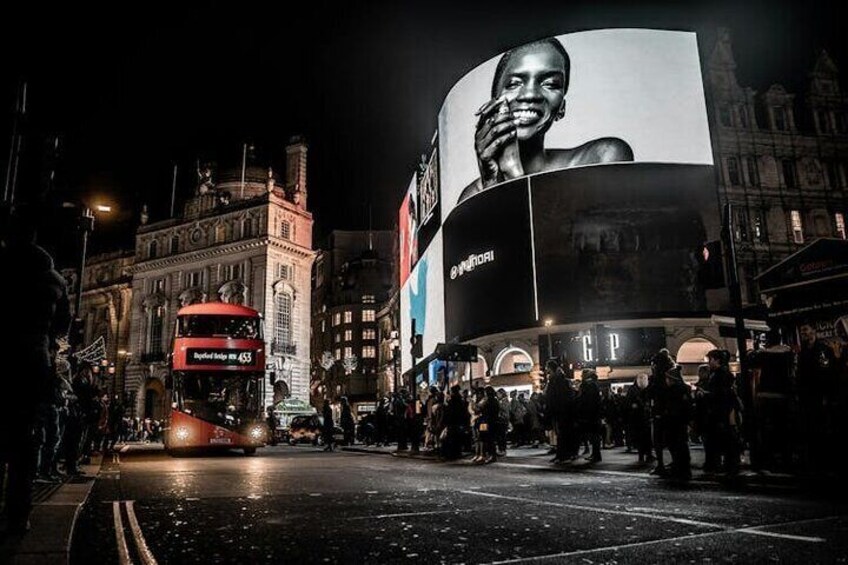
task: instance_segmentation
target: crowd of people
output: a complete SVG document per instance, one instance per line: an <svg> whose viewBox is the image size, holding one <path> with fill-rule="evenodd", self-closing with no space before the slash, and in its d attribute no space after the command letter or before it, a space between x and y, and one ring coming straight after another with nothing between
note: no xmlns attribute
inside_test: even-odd
<svg viewBox="0 0 848 565"><path fill-rule="evenodd" d="M603 449L618 447L634 455L634 462L652 466L652 474L677 480L691 479L690 444L701 444L705 453L704 473L738 475L742 456L749 446L743 428L747 411L740 378L730 370L731 353L717 348L706 355L707 363L699 366L697 382L690 384L683 379L682 368L665 348L651 358L650 371L639 375L631 382L618 387L602 386L594 369L581 369L578 375L555 359L546 363L543 390L529 394L486 386L463 388L456 385L441 389L431 385L419 402L404 388L379 400L375 411L360 418L356 435L350 405L344 400L341 418L347 444L355 438L367 444L388 445L395 442L399 451L430 451L449 461L470 453L474 464L492 463L505 454L508 446L548 446L554 464L568 464L582 457L590 464L603 460ZM325 422L333 417L329 402L324 407Z"/></svg>

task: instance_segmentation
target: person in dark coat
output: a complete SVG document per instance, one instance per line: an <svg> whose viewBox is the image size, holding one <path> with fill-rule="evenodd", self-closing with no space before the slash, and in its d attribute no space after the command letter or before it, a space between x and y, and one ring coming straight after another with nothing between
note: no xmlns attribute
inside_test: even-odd
<svg viewBox="0 0 848 565"><path fill-rule="evenodd" d="M478 402L479 416L477 421L477 425L482 451L479 463L483 463L488 464L496 461L497 456L496 449L496 432L500 409L500 405L494 388L490 386L486 386L483 391L483 398Z"/></svg>
<svg viewBox="0 0 848 565"><path fill-rule="evenodd" d="M597 380L597 373L593 370L583 370L578 401L578 410L579 426L583 436L591 443L592 453L585 458L593 463L601 461L601 395Z"/></svg>
<svg viewBox="0 0 848 565"><path fill-rule="evenodd" d="M546 409L553 422L557 436L557 444L556 455L552 462L561 463L573 459L576 455L578 445L576 432L575 407L575 398L576 394L565 374L555 361L549 360L545 370L549 373L547 385L545 391L545 401Z"/></svg>
<svg viewBox="0 0 848 565"><path fill-rule="evenodd" d="M737 474L739 469L738 421L737 412L738 404L734 384L734 378L729 368L730 355L727 350L711 350L707 355L710 372L706 388L699 389L697 395L704 401L706 409L706 423L704 432L705 472L715 472L722 470L729 474Z"/></svg>
<svg viewBox="0 0 848 565"><path fill-rule="evenodd" d="M36 471L36 455L38 446L35 440L38 404L52 401L55 369L51 353L56 351L55 341L67 334L70 317L69 304L65 281L55 269L51 256L35 243L39 212L34 205L19 205L7 215L8 210L4 210L0 250L0 269L4 274L2 296L26 306L27 315L10 320L5 344L6 350L14 353L7 358L7 374L15 376L18 388L13 402L9 402L0 413L0 465L7 465L5 500L4 508L7 519L7 533L20 536L29 529L29 519L32 503L32 486Z"/></svg>
<svg viewBox="0 0 848 565"><path fill-rule="evenodd" d="M652 452L651 419L649 404L650 402L647 391L649 379L648 374L640 374L628 390L626 395L628 422L627 436L637 450L639 463L652 463L654 459Z"/></svg>
<svg viewBox="0 0 848 565"><path fill-rule="evenodd" d="M664 417L668 410L667 404L669 395L666 373L674 367L675 363L667 349L661 349L652 359L647 394L650 401L650 408L652 424L652 440L657 464L652 473L658 475L664 475L668 472L665 466L664 451L666 447L665 421Z"/></svg>
<svg viewBox="0 0 848 565"><path fill-rule="evenodd" d="M328 399L325 398L322 409L322 416L323 420L322 425L322 436L325 446L324 451L332 452L334 449L334 431L335 427L333 417L333 413Z"/></svg>
<svg viewBox="0 0 848 565"><path fill-rule="evenodd" d="M465 432L464 428L467 424L468 410L467 405L461 394L460 388L457 384L450 388L450 393L444 415L444 424L445 428L443 441L441 443L442 456L446 459L451 460L461 457L464 440Z"/></svg>
<svg viewBox="0 0 848 565"><path fill-rule="evenodd" d="M347 397L341 397L341 409L340 422L344 435L344 445L351 445L354 443L355 433L355 423L350 404Z"/></svg>
<svg viewBox="0 0 848 565"><path fill-rule="evenodd" d="M672 461L668 477L680 480L691 480L691 473L690 454L688 442L688 427L692 412L692 400L690 386L684 382L682 375L682 368L678 364L667 371L665 375L666 382L664 410L662 415L664 439L670 453Z"/></svg>

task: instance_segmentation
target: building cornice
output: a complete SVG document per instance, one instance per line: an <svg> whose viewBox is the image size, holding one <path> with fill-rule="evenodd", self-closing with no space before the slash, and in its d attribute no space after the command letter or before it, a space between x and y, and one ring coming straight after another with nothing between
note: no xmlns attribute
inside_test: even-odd
<svg viewBox="0 0 848 565"><path fill-rule="evenodd" d="M292 253L300 257L307 258L314 255L314 251L275 237L263 237L232 242L153 259L139 261L128 269L132 274L156 270L170 266L181 265L190 262L214 258L265 247L271 247Z"/></svg>

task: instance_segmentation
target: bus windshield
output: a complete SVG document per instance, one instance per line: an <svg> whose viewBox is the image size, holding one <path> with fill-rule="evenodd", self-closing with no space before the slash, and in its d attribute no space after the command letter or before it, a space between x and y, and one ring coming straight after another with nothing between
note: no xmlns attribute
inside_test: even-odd
<svg viewBox="0 0 848 565"><path fill-rule="evenodd" d="M214 373L204 373L200 374L184 374L177 378L178 393L182 409L191 415L223 427L236 428L255 419L260 414L260 377L256 375L237 375Z"/></svg>
<svg viewBox="0 0 848 565"><path fill-rule="evenodd" d="M255 317L219 315L183 315L178 318L176 338L193 337L228 337L238 339L262 339L261 320Z"/></svg>

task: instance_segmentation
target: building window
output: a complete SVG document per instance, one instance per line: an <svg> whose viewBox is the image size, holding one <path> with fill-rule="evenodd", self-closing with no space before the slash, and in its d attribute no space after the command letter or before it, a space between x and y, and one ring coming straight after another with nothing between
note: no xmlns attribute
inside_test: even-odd
<svg viewBox="0 0 848 565"><path fill-rule="evenodd" d="M846 231L845 217L844 217L843 213L837 212L834 216L835 229L837 237L844 240L848 238L848 234Z"/></svg>
<svg viewBox="0 0 848 565"><path fill-rule="evenodd" d="M848 117L845 112L838 112L834 113L836 128L839 134L844 134L848 132Z"/></svg>
<svg viewBox="0 0 848 565"><path fill-rule="evenodd" d="M746 106L740 105L738 108L739 123L742 128L749 128L749 121L748 112Z"/></svg>
<svg viewBox="0 0 848 565"><path fill-rule="evenodd" d="M170 238L170 254L177 254L179 251L179 245L180 239L178 235L175 235Z"/></svg>
<svg viewBox="0 0 848 565"><path fill-rule="evenodd" d="M376 330L374 329L363 329L362 332L362 339L365 340L375 340L376 338Z"/></svg>
<svg viewBox="0 0 848 565"><path fill-rule="evenodd" d="M787 188L797 188L797 181L796 170L794 161L787 159L783 159L781 162L782 170L784 179L784 183Z"/></svg>
<svg viewBox="0 0 848 565"><path fill-rule="evenodd" d="M242 275L242 264L233 264L226 267L225 276L225 280L232 280L240 278Z"/></svg>
<svg viewBox="0 0 848 565"><path fill-rule="evenodd" d="M727 157L728 180L731 185L740 185L740 178L738 161L736 157Z"/></svg>
<svg viewBox="0 0 848 565"><path fill-rule="evenodd" d="M253 222L252 218L244 218L241 223L241 234L242 238L249 238L253 237Z"/></svg>
<svg viewBox="0 0 848 565"><path fill-rule="evenodd" d="M803 227L801 215L800 211L796 210L791 210L790 214L791 218L791 225L793 240L796 244L801 244L804 242Z"/></svg>
<svg viewBox="0 0 848 565"><path fill-rule="evenodd" d="M842 188L842 182L841 167L839 162L833 159L825 160L825 169L829 188L833 189Z"/></svg>
<svg viewBox="0 0 848 565"><path fill-rule="evenodd" d="M768 242L768 237L766 219L764 210L758 209L753 212L752 233L754 241L762 243Z"/></svg>
<svg viewBox="0 0 848 565"><path fill-rule="evenodd" d="M733 220L734 236L737 241L747 241L749 237L747 212L745 207L740 206L733 208Z"/></svg>
<svg viewBox="0 0 848 565"><path fill-rule="evenodd" d="M291 240L291 227L290 222L286 221L280 221L280 227L279 234L280 232L280 237L287 240Z"/></svg>
<svg viewBox="0 0 848 565"><path fill-rule="evenodd" d="M321 320L321 331L322 333L326 331L326 321L323 317Z"/></svg>
<svg viewBox="0 0 848 565"><path fill-rule="evenodd" d="M158 240L152 240L148 245L148 257L151 259L158 257Z"/></svg>
<svg viewBox="0 0 848 565"><path fill-rule="evenodd" d="M365 322L374 322L375 320L375 310L371 309L366 309L362 310L362 321Z"/></svg>
<svg viewBox="0 0 848 565"><path fill-rule="evenodd" d="M376 347L371 345L367 345L362 348L362 358L367 359L376 358Z"/></svg>
<svg viewBox="0 0 848 565"><path fill-rule="evenodd" d="M334 336L334 343L341 343L341 334L339 333L335 333Z"/></svg>
<svg viewBox="0 0 848 565"><path fill-rule="evenodd" d="M373 295L363 295L362 298L362 303L367 304L371 304L375 303L375 296Z"/></svg>
<svg viewBox="0 0 848 565"><path fill-rule="evenodd" d="M335 358L337 361L342 359L341 354L341 349L339 348L335 348L334 353Z"/></svg>
<svg viewBox="0 0 848 565"><path fill-rule="evenodd" d="M787 131L786 109L783 107L773 107L772 112L774 123L774 129L778 131Z"/></svg>
<svg viewBox="0 0 848 565"><path fill-rule="evenodd" d="M733 126L732 121L731 109L728 105L723 105L719 107L719 119L722 126L729 127Z"/></svg>
<svg viewBox="0 0 848 565"><path fill-rule="evenodd" d="M332 324L333 326L337 326L341 324L341 313L337 312L333 314L332 319Z"/></svg>
<svg viewBox="0 0 848 565"><path fill-rule="evenodd" d="M150 310L149 324L148 343L147 352L153 354L157 354L162 352L162 341L164 318L164 306L156 306Z"/></svg>
<svg viewBox="0 0 848 565"><path fill-rule="evenodd" d="M352 341L352 330L348 329L349 330L345 330L344 334L344 338L345 342L349 342Z"/></svg>
<svg viewBox="0 0 848 565"><path fill-rule="evenodd" d="M351 358L353 355L353 351L352 347L348 346L347 345L344 349L344 358L347 359Z"/></svg>
<svg viewBox="0 0 848 565"><path fill-rule="evenodd" d="M831 122L828 110L822 109L816 110L816 117L818 124L819 129L819 133L827 134L832 132Z"/></svg>
<svg viewBox="0 0 848 565"><path fill-rule="evenodd" d="M751 156L746 158L746 162L748 177L748 181L751 186L759 186L759 177L758 170L757 161L756 157Z"/></svg>
<svg viewBox="0 0 848 565"><path fill-rule="evenodd" d="M201 285L203 281L203 271L193 271L188 273L187 280L187 287L191 288L192 287L196 287Z"/></svg>
<svg viewBox="0 0 848 565"><path fill-rule="evenodd" d="M151 289L153 293L160 292L164 292L165 288L165 278L153 279Z"/></svg>
<svg viewBox="0 0 848 565"><path fill-rule="evenodd" d="M292 298L290 294L284 293L277 293L274 300L275 305L274 320L274 339L275 345L279 348L286 348L291 345L292 339Z"/></svg>
<svg viewBox="0 0 848 565"><path fill-rule="evenodd" d="M349 310L344 312L344 323L347 324L352 323L352 311L349 311Z"/></svg>
<svg viewBox="0 0 848 565"><path fill-rule="evenodd" d="M289 280L293 280L293 266L281 263L277 264L276 275L276 279Z"/></svg>

